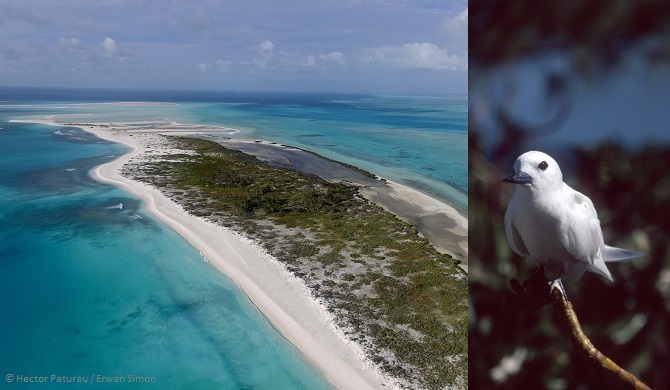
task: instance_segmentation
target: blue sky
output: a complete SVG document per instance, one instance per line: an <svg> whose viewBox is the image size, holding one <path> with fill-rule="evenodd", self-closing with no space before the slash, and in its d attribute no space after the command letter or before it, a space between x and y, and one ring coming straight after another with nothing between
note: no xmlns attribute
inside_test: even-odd
<svg viewBox="0 0 670 390"><path fill-rule="evenodd" d="M382 93L467 93L467 1L395 0L192 0L30 0L16 1L0 0L0 86L48 86L293 91L373 92Z"/></svg>

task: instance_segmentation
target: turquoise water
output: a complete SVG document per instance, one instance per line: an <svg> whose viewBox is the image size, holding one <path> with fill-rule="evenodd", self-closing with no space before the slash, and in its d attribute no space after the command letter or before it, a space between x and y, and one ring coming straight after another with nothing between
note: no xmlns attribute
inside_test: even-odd
<svg viewBox="0 0 670 390"><path fill-rule="evenodd" d="M467 96L386 96L280 95L253 102L196 104L186 105L184 109L194 122L226 124L247 130L241 135L251 138L258 138L303 148L336 160L360 167L378 175L410 186L453 205L463 214L467 216Z"/></svg>
<svg viewBox="0 0 670 390"><path fill-rule="evenodd" d="M467 95L415 96L390 96L322 94L236 93L110 91L106 90L36 90L29 94L21 89L20 94L39 104L31 110L42 108L45 114L62 114L61 119L104 122L135 121L171 121L206 125L229 126L243 130L237 137L272 141L303 148L336 160L354 165L378 175L410 186L455 206L463 215L467 215ZM96 104L122 101L150 103L128 105ZM0 90L0 100L7 100L16 95Z"/></svg>
<svg viewBox="0 0 670 390"><path fill-rule="evenodd" d="M267 321L235 285L204 261L199 253L172 231L146 214L139 201L118 189L92 181L87 171L126 152L123 146L103 142L78 129L6 122L11 119L52 116L80 122L174 121L241 128L239 137L264 139L300 147L343 161L421 190L456 206L463 214L467 209L467 98L462 96L396 96L261 94L218 94L171 92L21 89L0 88L0 319L0 374L27 377L76 376L93 379L98 377L149 377L155 388L270 389L322 389L330 386ZM108 102L143 101L128 106Z"/></svg>
<svg viewBox="0 0 670 390"><path fill-rule="evenodd" d="M269 323L234 284L204 261L198 252L172 231L145 214L138 200L115 188L94 182L87 173L91 168L125 152L121 146L100 141L74 129L59 129L38 125L7 123L6 119L32 110L13 110L5 106L0 112L0 293L0 371L4 387L9 373L15 382L23 378L35 377L45 381L31 386L42 388L53 386L52 377L82 377L89 381L103 377L153 381L152 388L227 389L326 389L330 386ZM125 387L138 386L127 382Z"/></svg>

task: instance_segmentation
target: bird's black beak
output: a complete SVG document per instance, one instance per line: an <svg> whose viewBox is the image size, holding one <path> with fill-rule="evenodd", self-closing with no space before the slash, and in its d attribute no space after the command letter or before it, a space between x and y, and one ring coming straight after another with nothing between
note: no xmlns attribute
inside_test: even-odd
<svg viewBox="0 0 670 390"><path fill-rule="evenodd" d="M502 182L506 182L516 184L530 184L532 183L532 179L528 174L524 172L520 172L520 173L514 175L503 179Z"/></svg>

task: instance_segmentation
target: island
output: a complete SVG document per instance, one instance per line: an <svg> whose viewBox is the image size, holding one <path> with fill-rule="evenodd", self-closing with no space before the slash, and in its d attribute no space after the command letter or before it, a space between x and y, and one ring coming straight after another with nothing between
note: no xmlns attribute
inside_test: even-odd
<svg viewBox="0 0 670 390"><path fill-rule="evenodd" d="M274 327L303 353L337 388L438 388L467 386L468 287L467 282L467 220L447 205L410 188L299 149L260 140L238 140L226 135L236 129L167 123L60 123L41 121L50 125L79 127L107 140L128 145L133 151L92 171L98 180L118 186L144 200L147 209L201 251L203 258L238 284Z"/></svg>

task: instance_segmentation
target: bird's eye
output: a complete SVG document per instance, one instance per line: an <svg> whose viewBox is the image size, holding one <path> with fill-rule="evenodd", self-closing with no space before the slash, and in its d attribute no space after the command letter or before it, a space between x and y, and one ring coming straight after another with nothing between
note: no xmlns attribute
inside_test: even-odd
<svg viewBox="0 0 670 390"><path fill-rule="evenodd" d="M548 168L548 165L546 161L542 161L538 166L538 168L539 168L544 171L545 170Z"/></svg>

